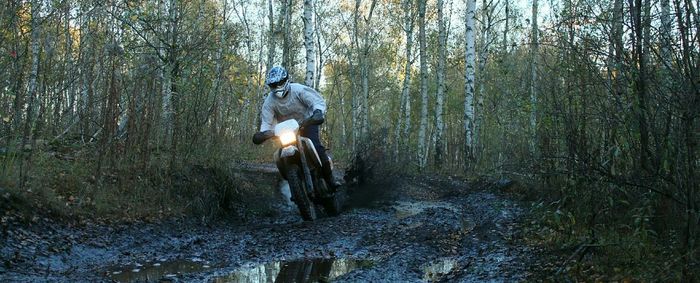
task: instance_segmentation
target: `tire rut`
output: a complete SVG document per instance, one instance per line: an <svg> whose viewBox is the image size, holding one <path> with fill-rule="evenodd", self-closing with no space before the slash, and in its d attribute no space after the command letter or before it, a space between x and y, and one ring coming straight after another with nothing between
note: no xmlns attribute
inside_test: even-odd
<svg viewBox="0 0 700 283"><path fill-rule="evenodd" d="M423 282L428 281L472 282L487 280L504 281L521 281L527 279L529 266L534 256L528 247L519 245L512 240L517 234L517 224L523 212L517 203L497 193L457 180L449 179L411 178L383 186L382 196L360 206L346 207L338 217L321 218L313 222L302 222L296 210L282 209L276 217L260 218L248 223L219 222L207 225L191 221L181 221L113 227L100 226L75 229L57 227L57 236L43 242L60 241L60 237L81 238L64 251L37 253L26 257L33 260L0 268L0 281L156 281L160 280L196 282L275 282L275 280L312 281L331 279L338 282L379 281ZM3 258L12 256L12 249L4 247ZM8 239L12 245L20 238L11 235ZM33 249L44 249L40 244Z"/></svg>

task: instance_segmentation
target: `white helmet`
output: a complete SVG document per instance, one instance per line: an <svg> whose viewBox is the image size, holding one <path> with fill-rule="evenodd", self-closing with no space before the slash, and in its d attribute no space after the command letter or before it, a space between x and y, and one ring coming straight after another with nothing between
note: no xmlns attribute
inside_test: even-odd
<svg viewBox="0 0 700 283"><path fill-rule="evenodd" d="M278 66L274 66L269 72L265 82L270 88L271 92L279 98L284 98L288 92L290 87L290 83L289 76L287 71L284 67Z"/></svg>

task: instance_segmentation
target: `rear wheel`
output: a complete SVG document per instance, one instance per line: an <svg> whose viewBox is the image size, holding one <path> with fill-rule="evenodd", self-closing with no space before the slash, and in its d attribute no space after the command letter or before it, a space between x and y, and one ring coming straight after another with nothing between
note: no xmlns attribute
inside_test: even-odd
<svg viewBox="0 0 700 283"><path fill-rule="evenodd" d="M312 221L316 219L316 213L315 208L309 198L304 187L299 170L298 166L292 164L289 168L287 175L288 175L288 181L293 198L299 210L302 217L305 221Z"/></svg>

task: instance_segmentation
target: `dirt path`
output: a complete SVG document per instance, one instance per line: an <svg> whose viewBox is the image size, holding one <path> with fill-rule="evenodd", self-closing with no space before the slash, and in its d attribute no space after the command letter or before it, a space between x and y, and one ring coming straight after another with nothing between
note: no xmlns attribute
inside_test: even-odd
<svg viewBox="0 0 700 283"><path fill-rule="evenodd" d="M492 191L455 180L443 180L420 178L369 187L352 192L347 202L350 206L338 217L320 219L314 222L302 222L296 211L281 206L277 214L242 223L220 222L213 226L184 221L155 224L83 227L74 229L41 224L42 220L37 220L33 226L20 229L9 229L3 232L4 246L0 247L0 254L4 263L0 268L0 282L23 281L138 281L273 282L318 281L356 282L360 281L391 282L447 281L472 282L488 280L503 281L521 281L528 278L528 263L534 259L528 247L517 244L518 231L517 224L523 211L515 202Z"/></svg>

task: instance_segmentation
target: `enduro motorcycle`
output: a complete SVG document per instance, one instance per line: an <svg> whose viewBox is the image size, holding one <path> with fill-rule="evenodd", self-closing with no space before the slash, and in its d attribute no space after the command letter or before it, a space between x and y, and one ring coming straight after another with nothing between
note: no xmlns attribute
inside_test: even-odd
<svg viewBox="0 0 700 283"><path fill-rule="evenodd" d="M322 176L322 163L311 140L300 135L300 124L294 119L290 119L276 125L274 129L274 137L279 140L280 148L275 151L274 160L282 176L288 181L293 201L297 206L302 217L306 221L314 221L317 217L316 205L320 206L327 215L332 216L339 215L340 207L335 191L331 189Z"/></svg>

